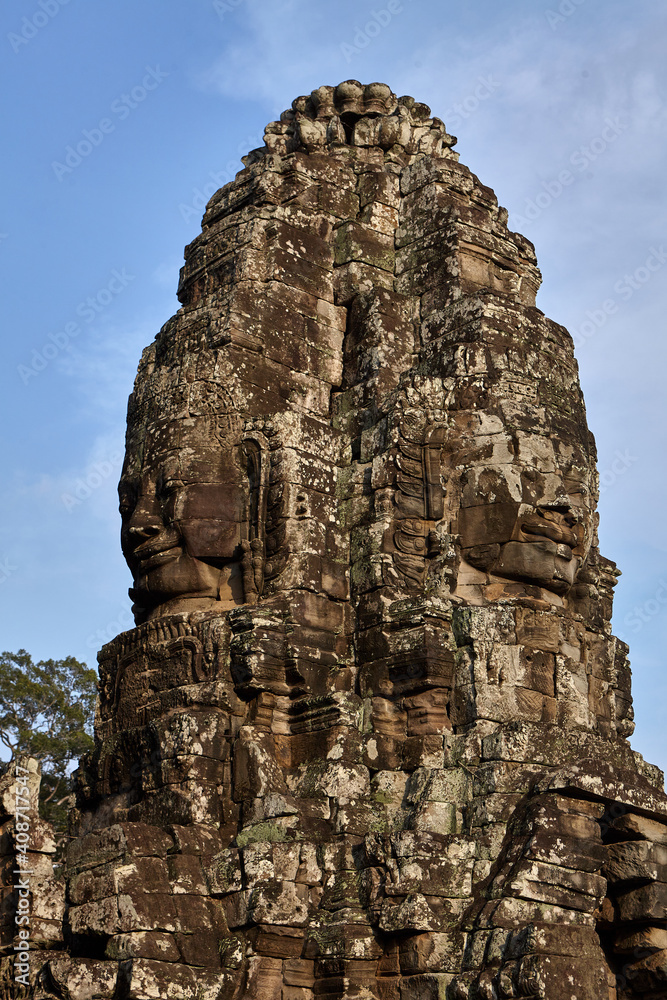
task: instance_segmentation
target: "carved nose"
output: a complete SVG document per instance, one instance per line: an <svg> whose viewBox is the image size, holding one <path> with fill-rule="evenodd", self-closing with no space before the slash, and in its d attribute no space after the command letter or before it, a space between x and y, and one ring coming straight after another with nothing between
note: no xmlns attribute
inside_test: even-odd
<svg viewBox="0 0 667 1000"><path fill-rule="evenodd" d="M136 526L129 527L129 534L134 537L144 539L158 534L161 529L161 525L157 524L148 523Z"/></svg>
<svg viewBox="0 0 667 1000"><path fill-rule="evenodd" d="M546 519L556 522L562 521L571 528L575 524L577 520L569 504L563 505L539 508L541 512Z"/></svg>

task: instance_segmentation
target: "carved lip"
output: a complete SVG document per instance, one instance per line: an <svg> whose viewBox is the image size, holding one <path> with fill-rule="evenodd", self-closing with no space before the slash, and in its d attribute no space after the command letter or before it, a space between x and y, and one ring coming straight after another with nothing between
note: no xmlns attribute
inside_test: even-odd
<svg viewBox="0 0 667 1000"><path fill-rule="evenodd" d="M149 570L178 557L181 552L180 546L176 545L170 540L167 544L163 543L158 547L155 545L145 548L142 546L134 551L133 555L137 562L138 568L142 571Z"/></svg>
<svg viewBox="0 0 667 1000"><path fill-rule="evenodd" d="M529 518L521 523L521 530L527 535L546 537L558 544L566 545L573 550L577 547L579 540L576 534L568 528L540 518Z"/></svg>

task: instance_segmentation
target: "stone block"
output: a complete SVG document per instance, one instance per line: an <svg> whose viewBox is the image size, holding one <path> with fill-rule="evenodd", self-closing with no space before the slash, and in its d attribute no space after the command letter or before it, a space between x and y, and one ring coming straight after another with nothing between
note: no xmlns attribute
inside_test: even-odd
<svg viewBox="0 0 667 1000"><path fill-rule="evenodd" d="M661 922L667 920L667 885L662 882L655 882L618 894L617 899L620 918L623 921L636 921Z"/></svg>
<svg viewBox="0 0 667 1000"><path fill-rule="evenodd" d="M111 1000L115 995L118 972L118 963L110 961L104 961L86 958L70 959L66 957L59 957L49 962L49 973L62 995L67 996L69 1000Z"/></svg>

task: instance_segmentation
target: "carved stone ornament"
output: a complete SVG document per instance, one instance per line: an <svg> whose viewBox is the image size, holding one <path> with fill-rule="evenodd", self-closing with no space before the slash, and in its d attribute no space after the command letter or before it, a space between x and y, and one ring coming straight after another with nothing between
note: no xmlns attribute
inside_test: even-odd
<svg viewBox="0 0 667 1000"><path fill-rule="evenodd" d="M610 633L612 590L619 571L598 551L596 452L587 424L570 335L534 306L540 275L531 243L507 228L507 213L452 149L456 141L427 107L377 84L349 81L297 98L206 208L202 231L187 249L178 292L182 306L144 353L128 408L127 453L120 486L123 549L131 574L136 626L101 649L96 751L81 763L65 876L67 909L33 988L33 997L109 1000L180 997L217 1000L546 998L550 1000L656 1000L667 996L667 805L662 774L629 747L633 727L627 647Z"/></svg>

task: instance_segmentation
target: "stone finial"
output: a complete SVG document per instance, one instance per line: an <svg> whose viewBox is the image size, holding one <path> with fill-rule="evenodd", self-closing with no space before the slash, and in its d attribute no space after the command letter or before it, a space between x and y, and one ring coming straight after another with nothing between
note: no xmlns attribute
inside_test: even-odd
<svg viewBox="0 0 667 1000"><path fill-rule="evenodd" d="M448 134L441 119L430 119L430 108L409 97L398 98L385 83L363 85L357 80L348 80L335 87L323 86L295 99L290 110L282 113L280 120L267 126L265 137L266 149L273 153L285 154L301 149L313 154L326 148L330 152L341 146L376 146L392 156L413 156L427 152L433 155L456 155L449 152L456 143L456 138ZM266 150L259 149L250 154L253 160L263 156Z"/></svg>

